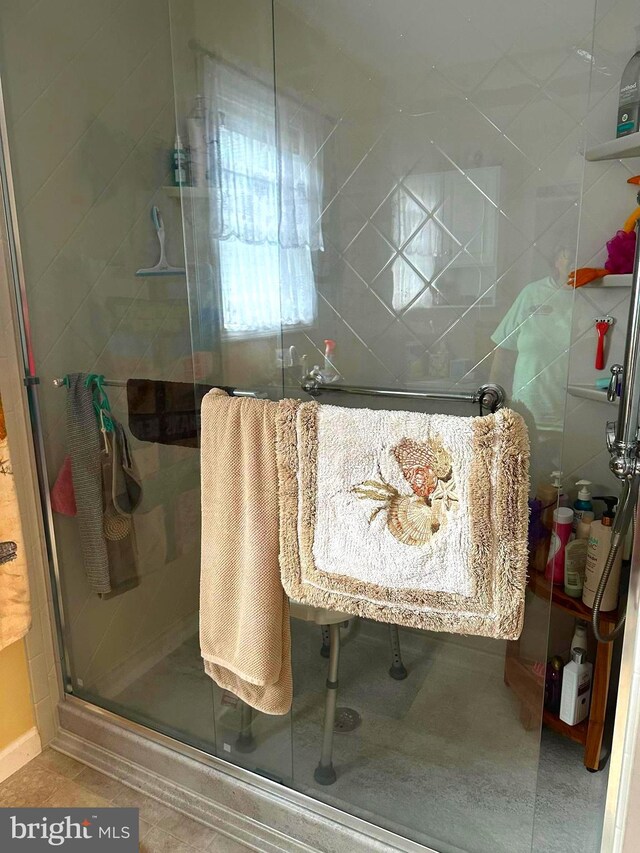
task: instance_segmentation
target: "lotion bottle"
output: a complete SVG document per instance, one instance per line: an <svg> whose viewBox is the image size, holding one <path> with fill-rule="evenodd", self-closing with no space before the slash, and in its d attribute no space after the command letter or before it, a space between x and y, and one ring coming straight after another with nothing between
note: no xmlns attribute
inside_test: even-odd
<svg viewBox="0 0 640 853"><path fill-rule="evenodd" d="M572 649L571 661L564 667L563 674L559 717L562 721L571 726L577 725L588 716L591 691L592 671L592 664L586 661L586 650L579 648Z"/></svg>
<svg viewBox="0 0 640 853"><path fill-rule="evenodd" d="M595 595L606 563L610 548L614 517L614 509L618 498L611 496L593 498L604 502L608 505L601 519L591 523L587 554L582 600L588 607L593 607ZM600 609L604 612L614 610L617 606L623 548L619 548L603 597Z"/></svg>
<svg viewBox="0 0 640 853"><path fill-rule="evenodd" d="M583 538L576 538L566 544L565 549L564 572L564 592L573 598L580 599L583 593L584 579L586 565L588 546L588 540Z"/></svg>

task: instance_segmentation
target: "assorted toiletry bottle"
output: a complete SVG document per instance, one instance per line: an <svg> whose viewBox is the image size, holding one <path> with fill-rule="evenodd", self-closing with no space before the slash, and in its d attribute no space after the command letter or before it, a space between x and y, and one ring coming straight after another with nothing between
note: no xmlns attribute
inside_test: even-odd
<svg viewBox="0 0 640 853"><path fill-rule="evenodd" d="M565 548L564 571L564 592L572 598L580 599L583 593L588 547L588 538L580 538L576 537L573 541L568 542Z"/></svg>
<svg viewBox="0 0 640 853"><path fill-rule="evenodd" d="M335 365L335 352L336 344L335 340L329 339L325 339L324 363L320 375L323 382L328 383L336 381L339 377L339 373Z"/></svg>
<svg viewBox="0 0 640 853"><path fill-rule="evenodd" d="M580 647L572 648L571 659L562 672L562 684L559 716L562 721L571 726L576 725L584 720L588 715L591 692L592 674L592 664L586 661L587 650Z"/></svg>
<svg viewBox="0 0 640 853"><path fill-rule="evenodd" d="M175 186L184 186L205 187L208 183L207 111L205 96L197 93L194 100L194 105L190 114L186 120L187 140L187 147L184 143L181 134L177 131L174 145L171 155L173 182Z"/></svg>
<svg viewBox="0 0 640 853"><path fill-rule="evenodd" d="M545 573L545 578L555 584L565 584L565 553L567 545L572 534L573 510L569 507L559 506L553 512L553 526L548 558Z"/></svg>
<svg viewBox="0 0 640 853"><path fill-rule="evenodd" d="M637 132L640 128L640 25L636 29L636 50L624 69L620 85L616 137L622 137Z"/></svg>
<svg viewBox="0 0 640 853"><path fill-rule="evenodd" d="M589 710L592 676L592 664L586 662L588 643L588 626L585 621L578 619L575 625L570 648L569 661L566 665L563 656L555 655L548 661L546 669L544 701L545 708L569 725L576 725L587 717Z"/></svg>
<svg viewBox="0 0 640 853"><path fill-rule="evenodd" d="M556 715L559 713L560 707L562 683L562 679L564 663L562 657L555 655L550 660L547 665L545 684L544 705L550 712Z"/></svg>
<svg viewBox="0 0 640 853"><path fill-rule="evenodd" d="M582 599L584 604L592 608L596 592L605 567L610 548L617 498L612 496L595 497L593 499L604 501L606 505L606 509L601 519L591 522ZM617 606L623 548L619 548L602 600L600 609L604 612L614 610Z"/></svg>
<svg viewBox="0 0 640 853"><path fill-rule="evenodd" d="M592 522L595 516L593 509L592 496L588 487L592 485L590 481L586 480L578 480L575 485L579 487L578 496L573 505L574 513L574 518L573 529L576 533L579 521Z"/></svg>
<svg viewBox="0 0 640 853"><path fill-rule="evenodd" d="M206 130L206 113L204 95L198 94L195 98L193 110L187 121L187 132L189 148L189 181L191 186L202 187L207 186L207 153Z"/></svg>
<svg viewBox="0 0 640 853"><path fill-rule="evenodd" d="M535 497L536 507L536 519L540 522L537 526L535 540L532 544L532 561L534 569L539 572L545 572L548 558L549 545L553 524L553 512L559 506L567 506L569 502L568 495L562 491L562 484L561 480L562 472L558 471L551 471L551 482L541 482L538 486Z"/></svg>
<svg viewBox="0 0 640 853"><path fill-rule="evenodd" d="M433 352L429 353L429 365L428 369L430 378L437 379L445 379L450 377L450 365L451 357L444 335L437 344Z"/></svg>
<svg viewBox="0 0 640 853"><path fill-rule="evenodd" d="M173 182L175 186L186 186L188 182L187 178L188 174L187 167L187 152L184 146L181 136L177 132L172 155L172 166Z"/></svg>
<svg viewBox="0 0 640 853"><path fill-rule="evenodd" d="M580 648L586 651L588 648L588 626L586 621L580 619L576 619L574 631L569 649Z"/></svg>

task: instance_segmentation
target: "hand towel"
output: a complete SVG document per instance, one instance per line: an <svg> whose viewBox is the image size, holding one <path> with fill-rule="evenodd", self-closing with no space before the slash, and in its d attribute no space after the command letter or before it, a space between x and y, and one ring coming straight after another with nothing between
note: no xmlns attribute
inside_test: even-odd
<svg viewBox="0 0 640 853"><path fill-rule="evenodd" d="M228 397L224 391L215 388L202 400L201 473L202 536L200 597L200 644L206 672L219 686L232 692L252 707L269 714L286 714L291 706L292 686L288 600L282 586L279 567L278 496L278 476L276 460L276 416L279 404L265 400Z"/></svg>
<svg viewBox="0 0 640 853"><path fill-rule="evenodd" d="M280 503L281 570L284 588L292 600L388 622L433 630L516 640L522 629L527 566L528 478L529 444L523 419L513 411L503 410L485 417L469 418L395 411L351 409L285 400L279 406L277 432Z"/></svg>
<svg viewBox="0 0 640 853"><path fill-rule="evenodd" d="M31 621L30 594L24 542L7 435L4 425L4 416L0 398L0 651L25 635L29 629Z"/></svg>
<svg viewBox="0 0 640 853"><path fill-rule="evenodd" d="M85 386L86 374L74 373L67 376L68 386L66 408L66 424L68 448L70 456L82 558L89 586L97 594L111 593L107 547L103 529L102 464L102 448L101 435L93 403L93 390Z"/></svg>

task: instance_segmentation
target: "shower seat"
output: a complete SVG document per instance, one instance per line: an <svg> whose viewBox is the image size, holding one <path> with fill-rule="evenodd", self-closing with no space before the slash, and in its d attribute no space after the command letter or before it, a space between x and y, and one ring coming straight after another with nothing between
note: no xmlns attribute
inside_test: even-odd
<svg viewBox="0 0 640 853"><path fill-rule="evenodd" d="M321 627L322 633L321 654L329 659L327 676L323 736L320 760L314 772L314 778L318 784L325 785L333 784L337 778L332 759L334 728L336 716L338 685L338 673L341 642L340 625L353 619L353 615L290 601L290 617L304 621L313 622ZM390 643L392 654L392 662L388 673L394 680L403 680L408 674L402 660L397 624L389 624ZM252 709L242 702L241 717L241 730L235 745L240 751L248 752L256 748L252 730Z"/></svg>

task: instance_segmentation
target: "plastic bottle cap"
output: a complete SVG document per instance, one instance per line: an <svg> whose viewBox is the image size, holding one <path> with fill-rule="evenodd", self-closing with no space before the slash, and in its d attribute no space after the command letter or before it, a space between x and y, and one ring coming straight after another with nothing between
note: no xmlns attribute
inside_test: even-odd
<svg viewBox="0 0 640 853"><path fill-rule="evenodd" d="M574 662L581 664L586 661L586 650L576 647L571 650L572 652L571 657Z"/></svg>
<svg viewBox="0 0 640 853"><path fill-rule="evenodd" d="M553 513L553 520L560 524L564 524L572 522L574 515L574 513L572 509L568 507L562 507L562 506L555 509Z"/></svg>
<svg viewBox="0 0 640 853"><path fill-rule="evenodd" d="M576 485L581 487L578 493L578 499L581 500L587 501L591 499L591 493L588 487L592 485L591 481L583 480L576 481Z"/></svg>

